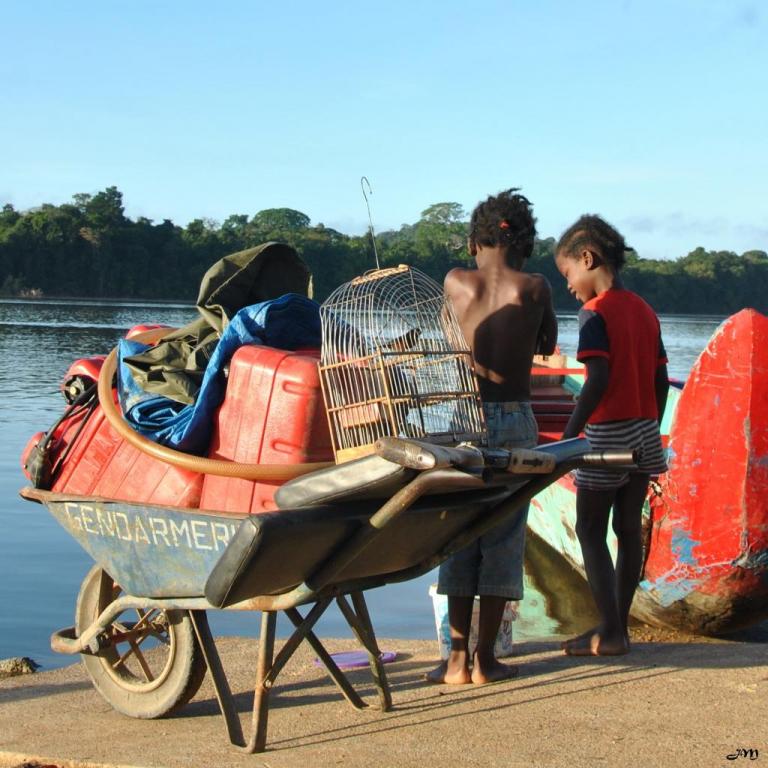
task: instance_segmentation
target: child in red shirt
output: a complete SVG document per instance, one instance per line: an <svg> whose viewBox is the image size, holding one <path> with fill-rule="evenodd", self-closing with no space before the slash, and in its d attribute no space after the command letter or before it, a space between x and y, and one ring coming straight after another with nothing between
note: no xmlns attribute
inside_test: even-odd
<svg viewBox="0 0 768 768"><path fill-rule="evenodd" d="M576 530L582 550L586 574L602 622L596 627L562 645L568 655L620 655L629 651L628 616L642 567L642 510L650 478L667 470L659 430L668 393L667 362L658 319L648 303L623 287L619 275L627 248L623 236L597 215L584 215L561 236L556 248L556 263L571 292L584 305L579 313L579 343L577 358L586 365L586 381L562 439L576 437L583 431L595 450L632 448L638 452L637 470L621 473L595 469L577 471L577 517ZM618 548L615 570L605 539L611 507Z"/></svg>

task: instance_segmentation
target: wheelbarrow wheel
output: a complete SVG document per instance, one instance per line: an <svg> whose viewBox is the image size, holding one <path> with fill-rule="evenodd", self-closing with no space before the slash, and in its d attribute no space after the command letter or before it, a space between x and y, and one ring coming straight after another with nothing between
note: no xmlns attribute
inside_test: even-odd
<svg viewBox="0 0 768 768"><path fill-rule="evenodd" d="M105 641L97 655L81 654L83 663L96 689L115 709L131 717L145 719L161 718L180 708L192 698L199 688L205 675L206 667L191 621L184 611L146 608L122 613L107 627ZM83 581L78 597L76 611L76 628L78 635L88 627L106 607L118 597L122 590L100 566L94 566Z"/></svg>

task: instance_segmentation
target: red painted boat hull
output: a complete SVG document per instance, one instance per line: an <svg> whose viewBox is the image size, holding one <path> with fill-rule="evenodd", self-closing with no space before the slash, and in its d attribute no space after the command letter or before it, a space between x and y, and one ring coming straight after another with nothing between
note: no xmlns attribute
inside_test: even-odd
<svg viewBox="0 0 768 768"><path fill-rule="evenodd" d="M633 613L644 620L710 633L733 630L768 617L768 318L753 310L743 310L722 324L694 366L677 404L669 440L669 472L660 479L660 494L651 500L652 522L648 557Z"/></svg>

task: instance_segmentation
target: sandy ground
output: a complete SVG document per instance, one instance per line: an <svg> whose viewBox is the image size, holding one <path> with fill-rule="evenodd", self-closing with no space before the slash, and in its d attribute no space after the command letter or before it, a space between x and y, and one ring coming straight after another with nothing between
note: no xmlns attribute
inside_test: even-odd
<svg viewBox="0 0 768 768"><path fill-rule="evenodd" d="M160 766L170 768L197 766L292 768L315 766L568 766L574 768L601 766L725 766L768 759L768 646L764 636L721 642L642 628L634 631L634 650L626 657L590 659L564 657L556 642L523 643L516 647L520 678L488 686L427 686L421 679L435 662L435 641L380 640L381 649L398 651L397 661L387 665L395 706L388 714L378 711L368 670L354 671L350 676L372 707L358 712L342 699L330 679L314 665L312 650L303 646L282 673L272 694L267 752L248 756L230 745L208 680L193 701L174 718L152 721L133 720L116 713L95 691L80 664L52 671L0 680L0 766ZM248 732L257 640L226 638L217 641L244 725ZM355 647L352 641L327 641L331 652Z"/></svg>

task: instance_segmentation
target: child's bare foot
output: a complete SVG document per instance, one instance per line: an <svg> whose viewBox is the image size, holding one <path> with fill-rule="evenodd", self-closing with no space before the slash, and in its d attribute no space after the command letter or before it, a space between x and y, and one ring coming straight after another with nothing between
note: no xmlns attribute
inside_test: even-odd
<svg viewBox="0 0 768 768"><path fill-rule="evenodd" d="M625 634L616 635L604 634L600 627L596 627L576 637L561 643L566 655L579 656L596 656L623 655L629 653L629 640Z"/></svg>
<svg viewBox="0 0 768 768"><path fill-rule="evenodd" d="M574 637L564 641L562 641L560 645L561 649L565 651L572 644L581 642L589 638L598 631L598 627L594 627Z"/></svg>
<svg viewBox="0 0 768 768"><path fill-rule="evenodd" d="M473 684L480 685L510 679L518 676L520 669L516 666L503 664L494 658L484 662L481 662L476 655L472 665L471 680Z"/></svg>
<svg viewBox="0 0 768 768"><path fill-rule="evenodd" d="M560 648L565 650L573 644L583 642L590 638L596 634L601 634L601 628L598 626L590 629L573 638L562 642ZM626 644L628 651L630 648L630 637L628 629L624 635Z"/></svg>
<svg viewBox="0 0 768 768"><path fill-rule="evenodd" d="M443 662L433 670L425 674L425 680L430 683L437 684L462 685L471 683L472 679L465 659L463 664L459 659L454 664L449 657L449 660Z"/></svg>

